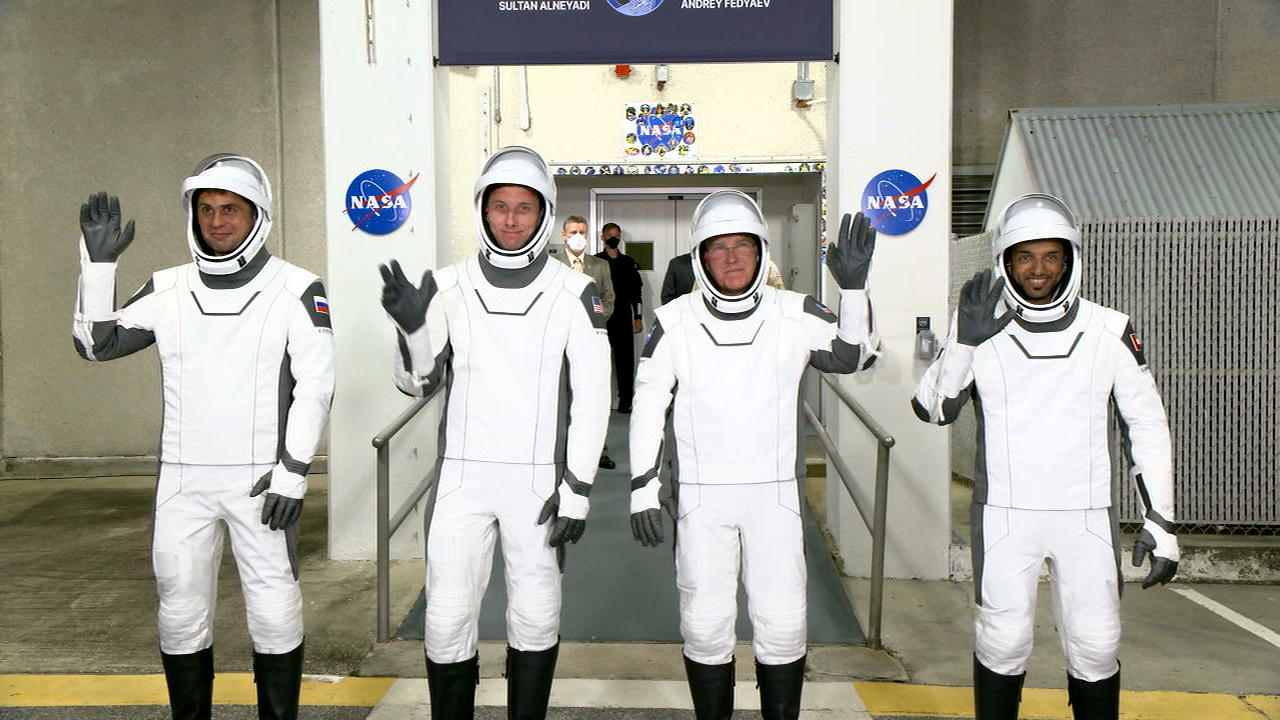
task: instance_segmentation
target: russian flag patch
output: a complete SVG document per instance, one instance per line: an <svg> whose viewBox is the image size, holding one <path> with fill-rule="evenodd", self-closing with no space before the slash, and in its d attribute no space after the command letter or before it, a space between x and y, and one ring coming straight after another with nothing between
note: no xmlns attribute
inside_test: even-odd
<svg viewBox="0 0 1280 720"><path fill-rule="evenodd" d="M317 296L313 298L314 308L317 313L329 314L329 306L326 297Z"/></svg>

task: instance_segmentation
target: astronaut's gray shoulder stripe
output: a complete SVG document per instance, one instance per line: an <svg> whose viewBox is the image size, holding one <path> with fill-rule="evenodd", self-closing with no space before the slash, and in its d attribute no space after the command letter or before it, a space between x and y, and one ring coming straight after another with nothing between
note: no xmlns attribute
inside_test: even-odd
<svg viewBox="0 0 1280 720"><path fill-rule="evenodd" d="M664 330L660 320L655 317L653 324L644 344L641 356L643 358L648 358L652 356L656 349L664 334Z"/></svg>
<svg viewBox="0 0 1280 720"><path fill-rule="evenodd" d="M301 301L315 327L332 329L328 300L322 280L316 278L301 295Z"/></svg>
<svg viewBox="0 0 1280 720"><path fill-rule="evenodd" d="M590 280L580 295L580 298L594 329L606 329L606 320L603 302L594 280Z"/></svg>
<svg viewBox="0 0 1280 720"><path fill-rule="evenodd" d="M818 302L814 297L806 295L804 301L803 311L807 314L816 317L830 323L836 323L838 319L834 313L824 305Z"/></svg>

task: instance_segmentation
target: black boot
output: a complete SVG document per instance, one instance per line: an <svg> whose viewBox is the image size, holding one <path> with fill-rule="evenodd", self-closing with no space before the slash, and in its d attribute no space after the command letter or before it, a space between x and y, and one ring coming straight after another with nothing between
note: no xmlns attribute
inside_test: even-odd
<svg viewBox="0 0 1280 720"><path fill-rule="evenodd" d="M476 688L479 683L478 654L469 660L453 663L436 663L427 658L426 662L431 714L432 720L472 720L474 713Z"/></svg>
<svg viewBox="0 0 1280 720"><path fill-rule="evenodd" d="M540 651L523 651L508 647L506 663L508 718L512 720L545 720L558 654L559 642L550 648Z"/></svg>
<svg viewBox="0 0 1280 720"><path fill-rule="evenodd" d="M1119 716L1120 674L1118 669L1111 677L1090 683L1068 675L1068 696L1075 720L1117 720Z"/></svg>
<svg viewBox="0 0 1280 720"><path fill-rule="evenodd" d="M805 656L790 663L779 665L769 665L756 662L757 683L760 693L762 717L766 720L797 720L799 715L805 668Z"/></svg>
<svg viewBox="0 0 1280 720"><path fill-rule="evenodd" d="M255 652L253 656L254 677L257 690L259 720L296 720L298 716L300 687L303 668L304 644L300 643L295 649L283 654L263 654Z"/></svg>
<svg viewBox="0 0 1280 720"><path fill-rule="evenodd" d="M734 700L733 690L735 682L734 661L717 665L709 665L696 662L684 656L684 663L693 702L696 720L727 720L732 716Z"/></svg>
<svg viewBox="0 0 1280 720"><path fill-rule="evenodd" d="M1011 676L999 674L985 667L974 655L974 690L975 720L1016 720L1025 673Z"/></svg>
<svg viewBox="0 0 1280 720"><path fill-rule="evenodd" d="M207 648L196 653L186 654L171 654L161 653L163 667L169 694L171 710L173 720L207 720L211 717L213 677L214 679L212 648Z"/></svg>

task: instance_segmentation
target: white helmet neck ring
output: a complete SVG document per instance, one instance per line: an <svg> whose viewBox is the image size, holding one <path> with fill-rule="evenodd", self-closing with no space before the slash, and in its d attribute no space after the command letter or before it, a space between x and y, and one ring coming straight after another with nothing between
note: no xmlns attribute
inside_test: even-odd
<svg viewBox="0 0 1280 720"><path fill-rule="evenodd" d="M690 232L692 268L704 299L710 307L721 312L735 314L747 312L755 308L761 300L769 265L768 227L761 211L753 199L740 191L722 190L710 194L701 201L693 213ZM747 287L740 293L730 294L718 288L709 276L703 259L703 244L713 238L730 234L742 234L754 236L759 244L758 262L755 273Z"/></svg>
<svg viewBox="0 0 1280 720"><path fill-rule="evenodd" d="M193 261L201 272L211 275L229 275L245 267L263 249L273 223L273 195L269 179L261 166L246 156L223 153L208 157L198 163L192 176L187 178L181 186L184 209L187 216L187 240ZM227 254L217 255L212 253L202 237L197 216L196 197L203 190L226 191L238 195L254 206L256 215L253 227L239 246Z"/></svg>

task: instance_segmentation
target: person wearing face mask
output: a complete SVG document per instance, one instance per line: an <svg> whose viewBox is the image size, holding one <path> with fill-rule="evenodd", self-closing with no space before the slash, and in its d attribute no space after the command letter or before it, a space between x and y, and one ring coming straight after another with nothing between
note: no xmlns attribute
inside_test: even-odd
<svg viewBox="0 0 1280 720"><path fill-rule="evenodd" d="M1066 658L1069 705L1078 720L1115 720L1119 715L1120 553L1109 437L1111 407L1115 409L1144 518L1131 558L1135 567L1149 557L1151 565L1142 588L1169 582L1176 575L1179 557L1175 528L1171 443L1166 413L1130 317L1081 298L1082 238L1076 218L1062 200L1047 194L1028 194L1012 200L999 217L993 237L992 258L995 270L982 270L964 285L947 341L917 387L912 406L920 420L945 425L955 420L964 404L973 398L980 436L971 512L975 599L974 701L978 720L1016 720L1027 661L1032 649L1037 589L1041 566L1048 562L1056 618Z"/></svg>
<svg viewBox="0 0 1280 720"><path fill-rule="evenodd" d="M634 539L647 547L663 543L662 507L672 515L684 663L697 720L726 720L733 712L735 626L739 575L748 595L762 716L767 720L795 720L799 715L807 652L806 573L801 512L804 465L800 389L808 366L825 372L850 373L871 367L879 351L866 282L877 235L863 215L844 219L839 238L827 251L827 265L840 288L839 317L808 295L768 287L769 232L756 201L739 191L725 190L709 194L694 211L690 231L692 267L700 288L658 308L641 356L629 438L632 467L631 520ZM658 471L667 452L677 459L676 481L663 486ZM670 416L675 446L664 448L664 426Z"/></svg>
<svg viewBox="0 0 1280 720"><path fill-rule="evenodd" d="M479 253L435 272L425 271L418 286L408 280L396 260L380 268L384 282L382 303L397 329L396 387L410 396L429 397L444 389L438 478L427 498L425 650L432 719L472 719L479 674L477 647L479 613L499 537L507 582L507 717L523 720L545 719L558 654L564 545L582 538L609 414L609 370L604 307L593 279L559 262L548 262L548 247L555 221L556 188L545 161L530 148L509 145L490 156L474 188Z"/></svg>
<svg viewBox="0 0 1280 720"><path fill-rule="evenodd" d="M260 719L296 719L303 664L303 618L296 549L307 474L328 418L334 382L334 353L328 301L319 277L269 254L265 246L274 216L272 188L263 168L244 155L218 154L202 160L181 186L191 263L157 272L121 307L114 305L117 260L134 238L134 222L121 227L119 198L98 192L81 208L80 276L73 326L76 350L89 361L113 360L156 344L162 369L164 409L152 537L153 566L159 597L159 645L174 720L209 719L212 710L213 666L213 617L224 538L229 534L244 595Z"/></svg>
<svg viewBox="0 0 1280 720"><path fill-rule="evenodd" d="M562 224L562 238L566 252L555 254L559 259L575 270L587 274L596 283L606 320L612 315L615 305L615 295L612 282L609 264L586 252L587 242L587 220L581 216L571 215ZM607 444L602 450L598 466L603 469L615 469L617 464L607 454Z"/></svg>
<svg viewBox="0 0 1280 720"><path fill-rule="evenodd" d="M605 249L595 257L608 261L616 298L615 310L607 325L609 343L612 351L614 372L618 390L617 411L625 415L631 412L634 383L634 335L642 332L642 284L638 262L620 250L621 230L618 224L610 222L602 227L601 236Z"/></svg>

